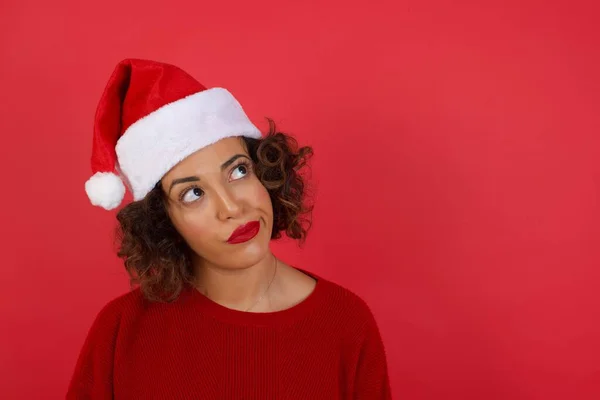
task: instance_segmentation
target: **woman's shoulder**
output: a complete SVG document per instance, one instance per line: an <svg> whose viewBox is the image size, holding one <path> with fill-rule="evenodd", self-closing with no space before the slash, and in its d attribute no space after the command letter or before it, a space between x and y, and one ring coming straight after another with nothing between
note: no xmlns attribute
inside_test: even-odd
<svg viewBox="0 0 600 400"><path fill-rule="evenodd" d="M356 291L343 284L338 282L339 281L325 279L325 284L329 293L330 301L335 301L339 308L348 312L353 316L364 317L368 317L373 314L371 308L364 297Z"/></svg>
<svg viewBox="0 0 600 400"><path fill-rule="evenodd" d="M347 286L335 280L317 276L320 281L323 302L325 303L324 307L331 315L331 319L343 326L349 326L351 330L355 331L360 330L368 330L378 327L371 307L363 295Z"/></svg>
<svg viewBox="0 0 600 400"><path fill-rule="evenodd" d="M337 281L322 278L322 291L327 293L323 297L325 301L321 305L321 315L319 321L327 326L322 327L321 331L334 333L345 345L345 349L354 352L364 348L365 344L370 342L381 343L381 337L378 323L372 308L364 297L357 292L342 284Z"/></svg>
<svg viewBox="0 0 600 400"><path fill-rule="evenodd" d="M147 303L142 294L140 288L136 288L130 290L111 299L104 304L97 313L95 318L94 325L97 326L111 326L115 327L119 324L123 317L129 315L137 313L147 307Z"/></svg>
<svg viewBox="0 0 600 400"><path fill-rule="evenodd" d="M344 355L344 367L346 371L348 380L353 383L355 392L359 398L370 398L387 399L391 398L390 392L386 350L379 327L371 307L365 299L356 292L336 282L328 281L326 285L332 294L330 298L334 304L329 304L330 314L330 329L325 329L320 332L336 332L340 335L341 351Z"/></svg>

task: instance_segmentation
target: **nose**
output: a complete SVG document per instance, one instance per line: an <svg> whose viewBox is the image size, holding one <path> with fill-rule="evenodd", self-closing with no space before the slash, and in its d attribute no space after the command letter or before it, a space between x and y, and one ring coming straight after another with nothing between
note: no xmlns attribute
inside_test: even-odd
<svg viewBox="0 0 600 400"><path fill-rule="evenodd" d="M231 219L239 217L242 213L243 208L240 201L236 197L234 193L225 187L219 189L215 192L217 200L217 219L224 220Z"/></svg>

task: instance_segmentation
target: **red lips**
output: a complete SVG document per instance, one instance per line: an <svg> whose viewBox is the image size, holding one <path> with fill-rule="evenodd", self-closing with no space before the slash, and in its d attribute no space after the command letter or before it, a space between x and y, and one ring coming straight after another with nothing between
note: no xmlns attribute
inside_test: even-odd
<svg viewBox="0 0 600 400"><path fill-rule="evenodd" d="M242 243L250 240L255 237L258 233L260 229L260 221L252 221L238 227L231 235L227 241L227 243L232 244Z"/></svg>

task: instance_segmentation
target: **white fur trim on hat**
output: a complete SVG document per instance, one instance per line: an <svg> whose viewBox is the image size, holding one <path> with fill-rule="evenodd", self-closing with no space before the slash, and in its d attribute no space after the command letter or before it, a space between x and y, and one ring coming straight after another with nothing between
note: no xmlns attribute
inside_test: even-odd
<svg viewBox="0 0 600 400"><path fill-rule="evenodd" d="M188 156L200 149L227 137L240 136L260 138L262 133L249 119L239 103L230 92L222 88L212 88L191 95L164 106L132 124L118 140L116 150L120 172L124 175L133 193L134 200L141 200L171 168Z"/></svg>
<svg viewBox="0 0 600 400"><path fill-rule="evenodd" d="M108 210L115 208L120 204L124 196L126 190L123 181L116 174L109 172L97 172L85 182L85 190L92 204L96 206L100 206Z"/></svg>

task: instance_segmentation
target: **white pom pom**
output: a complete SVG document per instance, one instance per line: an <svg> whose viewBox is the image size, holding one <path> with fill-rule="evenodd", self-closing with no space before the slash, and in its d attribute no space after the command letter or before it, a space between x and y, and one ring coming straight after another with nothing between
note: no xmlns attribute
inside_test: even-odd
<svg viewBox="0 0 600 400"><path fill-rule="evenodd" d="M125 193L125 187L120 177L113 173L109 172L96 172L85 184L85 190L92 204L96 206L100 206L107 210L115 208L121 203Z"/></svg>

